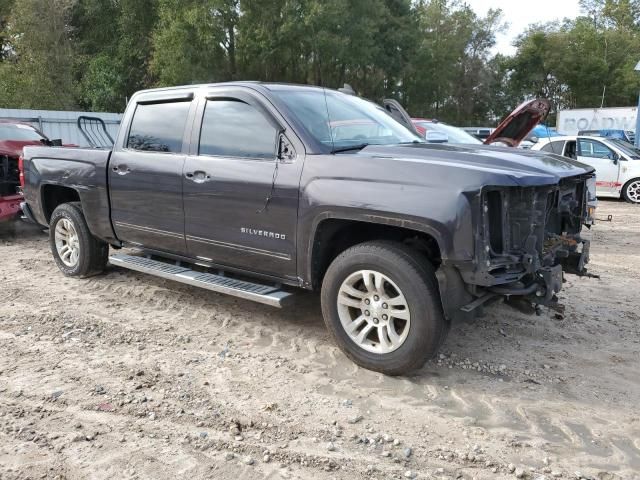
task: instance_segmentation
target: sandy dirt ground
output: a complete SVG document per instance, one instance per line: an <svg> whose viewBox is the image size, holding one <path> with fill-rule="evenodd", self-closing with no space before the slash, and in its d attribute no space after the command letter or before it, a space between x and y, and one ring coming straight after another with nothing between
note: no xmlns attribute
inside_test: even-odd
<svg viewBox="0 0 640 480"><path fill-rule="evenodd" d="M568 308L564 320L547 311L540 316L526 316L503 305L493 305L479 322L453 326L440 356L411 377L390 378L355 367L331 342L321 319L318 295L304 294L293 309L278 310L112 267L106 274L86 280L63 278L51 260L46 235L37 229L18 224L15 237L5 229L0 241L0 479L121 479L391 479L395 478L472 479L553 478L640 479L640 208L615 201L601 201L598 216L613 215L613 223L601 223L594 229L591 271L602 278L570 278L560 296Z"/></svg>

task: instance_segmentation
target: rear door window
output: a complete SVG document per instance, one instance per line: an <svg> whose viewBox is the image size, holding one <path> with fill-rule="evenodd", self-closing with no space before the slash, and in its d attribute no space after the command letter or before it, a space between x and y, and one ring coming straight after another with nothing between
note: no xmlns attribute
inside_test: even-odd
<svg viewBox="0 0 640 480"><path fill-rule="evenodd" d="M544 146L543 146L541 150L547 152L554 153L560 155L562 155L564 147L565 142L563 141L554 141L548 143Z"/></svg>
<svg viewBox="0 0 640 480"><path fill-rule="evenodd" d="M273 160L276 156L276 144L277 130L265 116L255 107L242 101L224 98L219 100L208 100L205 109L200 137L199 150L200 155Z"/></svg>
<svg viewBox="0 0 640 480"><path fill-rule="evenodd" d="M183 136L191 102L168 102L155 104L138 104L135 111L127 141L127 148L144 151L171 153L180 153L182 150Z"/></svg>

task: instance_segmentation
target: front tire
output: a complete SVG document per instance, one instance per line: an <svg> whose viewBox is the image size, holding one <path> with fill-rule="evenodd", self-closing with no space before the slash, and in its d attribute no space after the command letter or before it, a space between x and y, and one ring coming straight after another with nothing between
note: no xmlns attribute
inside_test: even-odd
<svg viewBox="0 0 640 480"><path fill-rule="evenodd" d="M636 178L631 180L625 184L622 190L622 195L624 200L630 203L636 204L640 204L640 178Z"/></svg>
<svg viewBox="0 0 640 480"><path fill-rule="evenodd" d="M50 220L50 233L49 238L51 250L55 261L58 267L66 276L84 278L104 272L108 259L108 244L94 237L89 230L79 202L61 204L54 211Z"/></svg>
<svg viewBox="0 0 640 480"><path fill-rule="evenodd" d="M340 254L329 267L324 278L321 293L323 317L330 333L343 352L353 361L362 367L389 375L403 375L421 367L427 360L435 355L447 332L447 324L443 314L435 272L430 262L416 252L401 243L378 241L357 245Z"/></svg>

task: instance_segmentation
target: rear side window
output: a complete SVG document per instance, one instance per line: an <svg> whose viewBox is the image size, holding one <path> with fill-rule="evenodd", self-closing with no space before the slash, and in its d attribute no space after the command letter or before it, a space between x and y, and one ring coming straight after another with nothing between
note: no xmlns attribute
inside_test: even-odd
<svg viewBox="0 0 640 480"><path fill-rule="evenodd" d="M565 141L553 141L543 146L541 150L547 152L554 153L560 155L562 155L564 145Z"/></svg>
<svg viewBox="0 0 640 480"><path fill-rule="evenodd" d="M276 153L276 140L277 130L260 111L251 105L241 101L225 99L226 100L209 100L206 105L201 132L199 150L199 155L236 157L262 159L275 159Z"/></svg>
<svg viewBox="0 0 640 480"><path fill-rule="evenodd" d="M182 144L185 127L190 106L190 102L172 102L174 103L140 104L136 107L127 142L127 147L135 150L170 153L180 153L182 149Z"/></svg>

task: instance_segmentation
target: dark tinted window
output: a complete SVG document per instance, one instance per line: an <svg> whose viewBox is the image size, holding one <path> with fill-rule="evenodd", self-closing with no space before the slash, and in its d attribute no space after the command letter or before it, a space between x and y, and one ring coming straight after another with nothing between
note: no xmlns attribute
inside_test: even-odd
<svg viewBox="0 0 640 480"><path fill-rule="evenodd" d="M275 151L277 131L262 113L252 106L244 102L231 100L213 100L207 102L202 126L199 151L200 155L224 156L265 159L274 159L276 155Z"/></svg>
<svg viewBox="0 0 640 480"><path fill-rule="evenodd" d="M553 141L543 146L541 150L557 154L562 155L564 145L565 141Z"/></svg>
<svg viewBox="0 0 640 480"><path fill-rule="evenodd" d="M148 104L141 104L137 106L132 123L127 144L128 148L146 151L179 153L182 149L182 141L186 122L191 102L176 102L174 103Z"/></svg>

